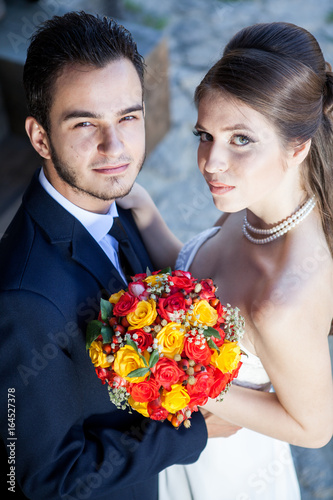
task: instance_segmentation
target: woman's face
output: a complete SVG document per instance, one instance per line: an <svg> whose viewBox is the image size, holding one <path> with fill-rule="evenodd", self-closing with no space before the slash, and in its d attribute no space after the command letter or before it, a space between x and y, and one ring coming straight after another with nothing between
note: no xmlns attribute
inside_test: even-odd
<svg viewBox="0 0 333 500"><path fill-rule="evenodd" d="M201 100L198 107L198 118L194 133L199 136L200 140L198 151L198 165L211 191L216 207L220 210L226 212L236 212L248 207L259 216L267 209L267 203L279 203L288 185L288 171L287 154L282 147L282 142L274 127L270 124L262 114L227 94L213 89L205 95Z"/></svg>

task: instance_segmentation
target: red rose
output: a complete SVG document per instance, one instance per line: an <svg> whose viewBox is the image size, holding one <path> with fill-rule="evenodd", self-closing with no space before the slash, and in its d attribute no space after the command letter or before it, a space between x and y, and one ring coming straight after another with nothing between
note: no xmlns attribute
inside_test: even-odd
<svg viewBox="0 0 333 500"><path fill-rule="evenodd" d="M129 385L129 383L124 379L111 370L109 373L110 375L107 377L108 383L111 387L117 388L117 389L121 387L128 387Z"/></svg>
<svg viewBox="0 0 333 500"><path fill-rule="evenodd" d="M176 292L166 298L160 298L158 301L158 311L161 317L168 321L178 319L181 315L177 312L180 310L186 311L186 307L184 295L180 292ZM174 317L172 318L172 314Z"/></svg>
<svg viewBox="0 0 333 500"><path fill-rule="evenodd" d="M224 323L225 321L224 317L225 315L225 309L221 302L218 302L217 306L215 308L218 315L218 323Z"/></svg>
<svg viewBox="0 0 333 500"><path fill-rule="evenodd" d="M106 381L107 380L110 373L110 371L108 371L105 369L100 367L96 367L95 370L96 373L98 377L102 382L104 385Z"/></svg>
<svg viewBox="0 0 333 500"><path fill-rule="evenodd" d="M204 279L200 281L202 288L199 295L200 299L209 301L211 299L215 298L215 294L216 288L212 280L210 279Z"/></svg>
<svg viewBox="0 0 333 500"><path fill-rule="evenodd" d="M159 360L156 364L152 369L153 375L154 373L155 380L167 390L171 390L171 385L176 383L179 379L181 377L184 375L183 371L179 368L177 363L174 360L164 357L159 359Z"/></svg>
<svg viewBox="0 0 333 500"><path fill-rule="evenodd" d="M131 275L132 282L136 282L144 280L147 276L147 274L145 273L139 273L132 276Z"/></svg>
<svg viewBox="0 0 333 500"><path fill-rule="evenodd" d="M238 364L237 368L231 372L231 380L232 380L238 376L240 368L241 368L242 364L241 360Z"/></svg>
<svg viewBox="0 0 333 500"><path fill-rule="evenodd" d="M211 388L215 381L213 373L210 371L204 371L198 373L195 377L196 382L193 385L187 384L186 389L191 398L189 406L203 405L207 402L208 398Z"/></svg>
<svg viewBox="0 0 333 500"><path fill-rule="evenodd" d="M153 379L151 377L149 381L146 380L142 382L135 384L130 384L128 391L136 402L149 402L155 400L159 397L159 389L160 385Z"/></svg>
<svg viewBox="0 0 333 500"><path fill-rule="evenodd" d="M131 336L131 339L135 341L138 347L142 351L144 351L153 344L153 337L150 333L146 332L145 332L141 329L133 329L135 330L130 330L126 332Z"/></svg>
<svg viewBox="0 0 333 500"><path fill-rule="evenodd" d="M206 404L208 400L208 395L200 393L194 393L191 397L190 401L188 405L191 410L195 407L200 406L202 406Z"/></svg>
<svg viewBox="0 0 333 500"><path fill-rule="evenodd" d="M159 396L159 398L153 401L148 403L147 408L147 410L151 419L156 420L165 420L167 417L169 413L165 408L161 406L161 399Z"/></svg>
<svg viewBox="0 0 333 500"><path fill-rule="evenodd" d="M211 352L205 338L199 338L195 335L190 335L186 339L184 346L184 351L187 358L192 359L197 363L201 363L207 366L210 362L211 356Z"/></svg>
<svg viewBox="0 0 333 500"><path fill-rule="evenodd" d="M120 298L120 299L113 309L113 314L116 316L125 316L131 312L135 310L138 303L138 299L134 296L127 292L125 292Z"/></svg>
<svg viewBox="0 0 333 500"><path fill-rule="evenodd" d="M103 382L101 383L105 384L106 380L111 387L113 386L117 388L122 387L126 387L129 383L124 379L119 376L114 372L112 370L108 370L100 367L96 367L95 370L98 377Z"/></svg>
<svg viewBox="0 0 333 500"><path fill-rule="evenodd" d="M170 285L172 292L180 289L182 289L188 293L194 290L196 284L196 280L193 278L189 272L179 271L181 270L175 270L172 276L169 276L168 281L173 283L173 285Z"/></svg>
<svg viewBox="0 0 333 500"><path fill-rule="evenodd" d="M227 374L222 373L219 369L208 367L210 368L206 371L210 371L213 372L214 378L215 380L210 388L209 397L215 399L225 388L232 378L230 373L225 373Z"/></svg>
<svg viewBox="0 0 333 500"><path fill-rule="evenodd" d="M225 337L225 332L219 326L215 325L214 328L215 329L220 333L220 339L216 338L217 337L212 336L212 339L218 348L219 347L223 345Z"/></svg>
<svg viewBox="0 0 333 500"><path fill-rule="evenodd" d="M134 282L130 282L128 285L128 292L139 300L145 300L148 296L148 292L146 291L147 287L147 283L139 279ZM142 276L146 277L146 274Z"/></svg>

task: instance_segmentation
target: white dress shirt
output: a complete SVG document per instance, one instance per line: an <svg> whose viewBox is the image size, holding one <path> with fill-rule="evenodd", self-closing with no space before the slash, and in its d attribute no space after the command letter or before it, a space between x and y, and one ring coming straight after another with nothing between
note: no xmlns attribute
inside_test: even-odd
<svg viewBox="0 0 333 500"><path fill-rule="evenodd" d="M50 183L47 179L42 168L39 175L39 181L48 194L81 223L95 240L106 254L121 276L125 283L127 282L119 262L118 251L118 241L110 235L108 233L113 224L114 217L118 217L117 207L115 202L112 203L107 214L99 214L82 209L71 202L57 191Z"/></svg>

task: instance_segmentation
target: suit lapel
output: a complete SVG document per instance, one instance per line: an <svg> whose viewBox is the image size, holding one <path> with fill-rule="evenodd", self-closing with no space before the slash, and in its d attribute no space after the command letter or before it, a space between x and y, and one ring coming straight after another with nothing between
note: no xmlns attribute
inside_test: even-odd
<svg viewBox="0 0 333 500"><path fill-rule="evenodd" d="M103 289L110 293L120 290L126 286L118 272L99 245L79 221L66 210L47 193L40 184L38 179L39 169L35 174L32 181L23 198L23 204L34 220L42 229L46 238L54 245L68 243L72 258L96 278Z"/></svg>
<svg viewBox="0 0 333 500"><path fill-rule="evenodd" d="M115 290L119 290L127 286L122 279L120 275L104 252L79 221L75 221L73 233L72 246L72 258L99 280L104 289L111 293Z"/></svg>

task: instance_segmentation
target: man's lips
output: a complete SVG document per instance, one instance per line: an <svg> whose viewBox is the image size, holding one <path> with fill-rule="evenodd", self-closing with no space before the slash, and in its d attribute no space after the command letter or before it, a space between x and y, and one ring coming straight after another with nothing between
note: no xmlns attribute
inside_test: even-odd
<svg viewBox="0 0 333 500"><path fill-rule="evenodd" d="M129 164L130 163L126 163L124 164L116 165L112 166L110 165L94 168L93 171L102 174L106 175L122 173L123 172L128 168Z"/></svg>
<svg viewBox="0 0 333 500"><path fill-rule="evenodd" d="M236 186L225 185L227 184L216 182L212 182L208 181L208 185L212 194L216 194L221 195L226 193L234 189L235 187Z"/></svg>

